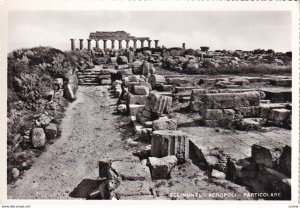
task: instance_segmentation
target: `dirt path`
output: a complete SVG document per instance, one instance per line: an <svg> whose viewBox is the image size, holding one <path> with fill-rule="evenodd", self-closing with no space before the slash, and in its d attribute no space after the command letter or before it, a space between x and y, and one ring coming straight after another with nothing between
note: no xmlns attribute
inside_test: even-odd
<svg viewBox="0 0 300 208"><path fill-rule="evenodd" d="M130 151L124 151L124 142L122 142L121 133L118 129L117 124L119 124L118 116L112 116L115 106L116 100L109 97L108 87L104 86L90 87L79 86L77 94L77 100L70 104L66 111L66 115L62 123L62 135L52 145L48 145L46 150L40 157L35 160L33 165L30 170L26 171L23 177L16 182L15 184L8 186L8 198L13 199L73 199L69 195L83 179L95 179L98 175L97 161L105 159L117 159L138 160L132 156Z"/></svg>

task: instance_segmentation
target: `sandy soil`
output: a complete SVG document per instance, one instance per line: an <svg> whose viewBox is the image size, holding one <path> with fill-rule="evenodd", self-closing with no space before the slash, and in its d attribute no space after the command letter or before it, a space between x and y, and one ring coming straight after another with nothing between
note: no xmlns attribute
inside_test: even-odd
<svg viewBox="0 0 300 208"><path fill-rule="evenodd" d="M117 159L136 160L138 159L132 155L131 151L123 151L128 148L122 138L118 126L121 125L120 116L112 115L115 108L116 99L109 98L108 86L87 87L79 86L77 94L77 100L70 104L66 111L66 115L62 122L62 135L52 145L48 145L40 157L35 159L34 163L30 170L26 171L22 178L15 183L8 186L8 198L13 199L74 199L68 195L85 179L95 179L98 175L98 161L108 159L119 160Z"/></svg>

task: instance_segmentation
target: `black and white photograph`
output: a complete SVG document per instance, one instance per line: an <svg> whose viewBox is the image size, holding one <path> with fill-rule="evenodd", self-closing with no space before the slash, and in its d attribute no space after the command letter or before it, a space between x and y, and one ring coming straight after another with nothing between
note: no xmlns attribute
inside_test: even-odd
<svg viewBox="0 0 300 208"><path fill-rule="evenodd" d="M284 9L208 10L191 9L173 10L127 10L115 8L111 10L62 10L58 9L26 10L11 10L7 12L7 50L3 56L6 60L3 75L7 87L6 105L6 131L5 150L6 200L94 200L156 200L241 201L297 201L298 196L291 194L298 188L297 177L298 158L292 156L299 146L299 135L294 135L299 126L295 126L294 119L299 115L295 95L299 97L299 89L293 91L299 72L296 63L299 51L293 50L293 11Z"/></svg>

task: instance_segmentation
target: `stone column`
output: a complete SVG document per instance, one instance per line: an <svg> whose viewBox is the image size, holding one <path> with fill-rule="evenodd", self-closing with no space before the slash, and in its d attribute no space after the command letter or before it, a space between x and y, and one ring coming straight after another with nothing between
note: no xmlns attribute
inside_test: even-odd
<svg viewBox="0 0 300 208"><path fill-rule="evenodd" d="M141 44L141 48L145 47L144 46L144 40L140 40Z"/></svg>
<svg viewBox="0 0 300 208"><path fill-rule="evenodd" d="M133 40L134 45L133 46L136 50L137 47L137 43L136 45L137 40Z"/></svg>
<svg viewBox="0 0 300 208"><path fill-rule="evenodd" d="M79 39L80 43L79 48L81 50L83 50L83 39Z"/></svg>
<svg viewBox="0 0 300 208"><path fill-rule="evenodd" d="M182 43L182 47L184 51L185 49L185 43Z"/></svg>
<svg viewBox="0 0 300 208"><path fill-rule="evenodd" d="M71 41L71 50L74 51L75 49L75 39L70 39Z"/></svg>
<svg viewBox="0 0 300 208"><path fill-rule="evenodd" d="M122 40L118 40L119 42L119 49L122 49Z"/></svg>
<svg viewBox="0 0 300 208"><path fill-rule="evenodd" d="M158 48L158 41L160 40L154 40L155 44L155 48Z"/></svg>
<svg viewBox="0 0 300 208"><path fill-rule="evenodd" d="M103 40L103 48L106 49L107 47L107 40Z"/></svg>
<svg viewBox="0 0 300 208"><path fill-rule="evenodd" d="M99 40L97 39L95 39L96 43L96 49L99 49Z"/></svg>
<svg viewBox="0 0 300 208"><path fill-rule="evenodd" d="M115 47L115 40L111 40L111 48L114 49Z"/></svg>
<svg viewBox="0 0 300 208"><path fill-rule="evenodd" d="M87 46L88 51L91 51L91 39L87 39L88 47Z"/></svg>
<svg viewBox="0 0 300 208"><path fill-rule="evenodd" d="M125 40L126 42L126 48L129 48L129 41L131 40Z"/></svg>
<svg viewBox="0 0 300 208"><path fill-rule="evenodd" d="M151 41L153 40L148 40L148 47L151 48Z"/></svg>

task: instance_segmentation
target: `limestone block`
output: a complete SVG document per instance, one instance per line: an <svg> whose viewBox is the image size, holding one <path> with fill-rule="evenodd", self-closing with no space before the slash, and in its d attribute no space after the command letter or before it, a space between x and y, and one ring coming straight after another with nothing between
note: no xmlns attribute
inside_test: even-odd
<svg viewBox="0 0 300 208"><path fill-rule="evenodd" d="M68 99L73 100L77 99L75 97L74 91L73 93L73 89L71 85L72 84L67 84L64 90L64 96Z"/></svg>
<svg viewBox="0 0 300 208"><path fill-rule="evenodd" d="M254 106L258 106L260 103L260 93L256 91L252 91L254 92L234 93L219 93L205 94L202 100L204 104L205 107L209 109L232 109L242 107Z"/></svg>
<svg viewBox="0 0 300 208"><path fill-rule="evenodd" d="M139 108L145 105L130 104L129 107L129 111L131 116L135 116L137 113Z"/></svg>
<svg viewBox="0 0 300 208"><path fill-rule="evenodd" d="M256 163L264 166L270 168L275 168L279 161L279 159L283 151L283 147L277 146L275 146L269 143L260 142L252 145L251 154L251 156Z"/></svg>
<svg viewBox="0 0 300 208"><path fill-rule="evenodd" d="M99 80L106 79L110 79L111 77L111 75L109 74L107 75L99 75L98 78Z"/></svg>
<svg viewBox="0 0 300 208"><path fill-rule="evenodd" d="M145 105L146 101L146 95L136 95L129 93L128 99L128 103L130 104L134 104Z"/></svg>
<svg viewBox="0 0 300 208"><path fill-rule="evenodd" d="M172 103L172 97L162 95L155 93L150 93L149 97L151 109L152 112L157 114L159 115L163 115L165 113L169 113L171 109Z"/></svg>
<svg viewBox="0 0 300 208"><path fill-rule="evenodd" d="M260 117L260 107L258 106L250 106L248 107L244 107L236 108L237 113L240 113L243 117L247 118L251 118Z"/></svg>
<svg viewBox="0 0 300 208"><path fill-rule="evenodd" d="M182 162L189 158L189 139L187 134L181 131L163 130L157 130L159 131L154 131L153 134L151 142L151 155L154 157L163 157L173 155L175 155L180 162Z"/></svg>
<svg viewBox="0 0 300 208"><path fill-rule="evenodd" d="M110 85L111 83L111 79L101 79L101 84L104 85Z"/></svg>
<svg viewBox="0 0 300 208"><path fill-rule="evenodd" d="M240 122L238 126L239 130L249 131L250 130L260 130L262 128L263 120L260 118L243 118Z"/></svg>
<svg viewBox="0 0 300 208"><path fill-rule="evenodd" d="M48 139L52 139L57 137L58 129L57 130L57 125L53 123L50 123L45 129L45 134L47 138Z"/></svg>
<svg viewBox="0 0 300 208"><path fill-rule="evenodd" d="M203 108L203 103L200 101L190 101L190 107L191 111L196 112L200 112Z"/></svg>
<svg viewBox="0 0 300 208"><path fill-rule="evenodd" d="M149 168L147 166L143 166L140 162L128 161L115 161L111 163L111 170L118 174L117 175L121 177L122 180L131 180L129 181L138 180L142 180L140 181L147 180L151 180Z"/></svg>
<svg viewBox="0 0 300 208"><path fill-rule="evenodd" d="M152 187L150 182L146 181L122 181L118 187L111 193L111 197L113 197L119 200L128 199L136 199L136 197L142 197L139 199L146 199L143 197L152 197L153 199L153 195L151 193L151 189Z"/></svg>
<svg viewBox="0 0 300 208"><path fill-rule="evenodd" d="M247 79L243 78L236 78L229 80L236 85L245 86L243 85L248 85L250 83Z"/></svg>
<svg viewBox="0 0 300 208"><path fill-rule="evenodd" d="M150 90L149 89L148 87L144 86L134 85L133 88L133 92L137 95L148 95Z"/></svg>
<svg viewBox="0 0 300 208"><path fill-rule="evenodd" d="M287 109L272 109L270 113L269 118L270 120L279 121L284 121L291 115L291 111Z"/></svg>
<svg viewBox="0 0 300 208"><path fill-rule="evenodd" d="M151 111L149 111L145 109L144 109L142 113L142 116L146 118L149 118L149 120L152 116Z"/></svg>
<svg viewBox="0 0 300 208"><path fill-rule="evenodd" d="M169 179L171 170L175 167L177 163L177 159L176 156L172 155L173 156L167 156L162 158L150 157L149 158L149 165L151 172L152 179L156 180L161 179Z"/></svg>
<svg viewBox="0 0 300 208"><path fill-rule="evenodd" d="M200 101L204 98L203 97L207 92L207 90L205 89L193 89L191 95L191 101Z"/></svg>
<svg viewBox="0 0 300 208"><path fill-rule="evenodd" d="M34 128L32 131L32 138L31 138L33 146L36 148L39 148L44 146L46 142L46 136L44 132L43 128Z"/></svg>
<svg viewBox="0 0 300 208"><path fill-rule="evenodd" d="M149 83L151 84L152 88L156 87L158 85L165 84L166 82L165 77L163 75L153 74L149 77Z"/></svg>
<svg viewBox="0 0 300 208"><path fill-rule="evenodd" d="M279 166L280 170L288 176L291 177L291 147L287 145L284 148L282 153L279 159Z"/></svg>
<svg viewBox="0 0 300 208"><path fill-rule="evenodd" d="M154 131L159 130L176 130L177 128L177 121L173 119L169 119L169 118L165 116L166 117L161 117L158 119L154 121L153 122L153 129Z"/></svg>
<svg viewBox="0 0 300 208"><path fill-rule="evenodd" d="M207 120L225 120L223 119L229 120L233 120L235 116L235 111L232 109L204 109L201 113L202 116Z"/></svg>

